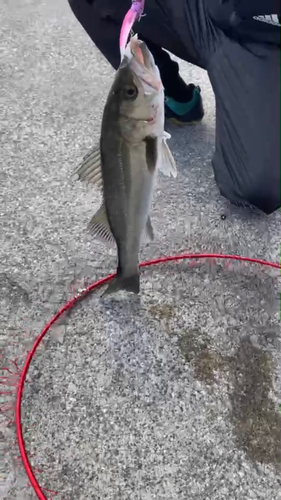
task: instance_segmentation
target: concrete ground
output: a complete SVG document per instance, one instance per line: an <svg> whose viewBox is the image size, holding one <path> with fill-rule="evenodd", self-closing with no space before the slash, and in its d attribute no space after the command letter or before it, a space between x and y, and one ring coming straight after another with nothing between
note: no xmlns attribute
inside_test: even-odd
<svg viewBox="0 0 281 500"><path fill-rule="evenodd" d="M32 365L23 400L24 434L32 462L41 472L36 475L45 488L59 491L58 499L147 500L281 499L281 369L278 273L256 267L203 262L191 268L187 262L150 268L142 273L140 299L119 300L110 298L103 302L96 293L84 301L50 333ZM2 94L1 139L0 283L2 368L27 348L53 313L71 294L71 289L105 276L115 268L115 254L86 234L87 223L99 204L99 194L70 177L83 156L98 139L102 110L114 72L97 51L72 14L66 0L2 0L0 7L1 25L1 90ZM171 253L210 251L234 253L279 261L281 212L268 216L230 206L218 193L210 162L214 148L215 128L214 97L205 72L181 62L183 77L201 86L206 114L201 125L181 130L169 128L172 138L170 144L178 165L177 180L160 177L151 214L156 240L142 249L142 260ZM17 450L13 445L14 430L5 415L1 417L1 435L7 458L1 472L0 497L8 500L34 498L24 473L14 467ZM10 401L8 396L1 396L1 403Z"/></svg>

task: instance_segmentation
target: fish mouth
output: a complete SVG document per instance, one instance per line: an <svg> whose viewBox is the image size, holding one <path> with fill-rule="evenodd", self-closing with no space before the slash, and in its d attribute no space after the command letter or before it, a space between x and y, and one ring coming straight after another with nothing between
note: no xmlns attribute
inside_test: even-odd
<svg viewBox="0 0 281 500"><path fill-rule="evenodd" d="M146 124L150 125L154 125L156 122L156 114L155 116L147 118L135 118L135 121L140 122L146 123Z"/></svg>
<svg viewBox="0 0 281 500"><path fill-rule="evenodd" d="M125 118L130 120L134 119L135 121L140 122L146 123L150 125L154 125L156 123L157 117L157 113L156 111L154 115L147 118L132 118L132 116L129 116L125 114L121 115Z"/></svg>
<svg viewBox="0 0 281 500"><path fill-rule="evenodd" d="M144 122L149 123L147 124L152 125L156 123L157 113L155 113L155 115L151 117L147 118L149 119L144 120Z"/></svg>
<svg viewBox="0 0 281 500"><path fill-rule="evenodd" d="M155 63L153 58L145 43L137 38L137 34L130 39L130 46L131 52L135 60L141 68L141 73L137 75L142 81L152 89L158 91L160 90L162 84L156 76L155 73Z"/></svg>
<svg viewBox="0 0 281 500"><path fill-rule="evenodd" d="M153 66L150 54L146 45L143 41L139 40L136 36L133 36L130 41L131 52L142 67L143 66L148 70L152 70Z"/></svg>

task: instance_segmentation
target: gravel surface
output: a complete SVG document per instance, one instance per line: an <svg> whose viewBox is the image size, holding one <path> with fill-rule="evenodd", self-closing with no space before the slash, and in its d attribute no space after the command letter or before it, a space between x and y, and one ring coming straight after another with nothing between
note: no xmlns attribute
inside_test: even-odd
<svg viewBox="0 0 281 500"><path fill-rule="evenodd" d="M23 429L31 462L38 468L37 479L46 489L59 491L58 500L151 500L281 499L281 378L280 277L278 272L256 266L204 261L191 266L188 262L148 268L141 275L141 297L100 300L99 293L93 293L52 328L31 366L23 401ZM72 14L66 0L2 0L0 7L2 44L1 89L4 106L2 116L0 191L0 340L3 350L2 368L11 365L7 360L24 353L49 318L76 290L114 270L116 262L114 253L86 233L87 223L100 204L100 196L95 190L76 181L71 174L81 159L98 140L102 110L114 72L97 51ZM167 127L172 136L170 145L178 165L178 179L159 177L151 215L156 240L142 249L142 260L179 252L226 252L279 261L281 212L268 217L257 212L234 207L221 197L215 184L210 161L214 150L215 128L214 97L206 73L180 61L185 80L201 85L206 117L200 125L183 129ZM35 499L23 471L16 467L15 431L7 413L1 414L0 429L6 460L1 470L0 497L6 500ZM3 394L0 403L13 401Z"/></svg>

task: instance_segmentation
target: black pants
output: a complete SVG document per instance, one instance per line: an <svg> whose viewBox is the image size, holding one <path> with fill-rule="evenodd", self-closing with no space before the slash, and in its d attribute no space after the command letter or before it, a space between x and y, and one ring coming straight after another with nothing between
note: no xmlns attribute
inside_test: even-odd
<svg viewBox="0 0 281 500"><path fill-rule="evenodd" d="M263 43L249 42L243 44L227 35L218 28L206 7L210 8L215 0L146 0L145 9L146 16L133 28L148 43L161 73L168 72L172 79L173 73L178 70L162 47L184 60L207 70L215 96L216 102L216 149L212 162L216 181L222 195L232 202L252 204L267 214L271 214L281 206L280 195L280 102L279 87L280 51L276 46ZM131 0L69 0L72 11L98 48L116 70L120 62L119 37L122 21L131 4Z"/></svg>

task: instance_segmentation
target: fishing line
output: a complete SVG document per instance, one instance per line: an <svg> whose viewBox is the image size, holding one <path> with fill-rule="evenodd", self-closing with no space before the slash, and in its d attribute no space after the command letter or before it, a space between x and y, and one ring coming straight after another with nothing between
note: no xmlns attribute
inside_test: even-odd
<svg viewBox="0 0 281 500"><path fill-rule="evenodd" d="M34 343L25 361L24 367L20 376L17 392L15 419L16 424L17 440L23 465L32 486L39 500L48 500L43 491L48 491L40 486L34 474L34 469L31 465L28 458L23 436L21 408L24 387L30 365L41 342L51 327L60 317L65 312L73 308L76 303L81 300L92 291L106 284L116 276L116 272L95 282L88 287L65 304L51 319L46 325L41 332ZM184 254L180 255L163 257L141 263L139 267L143 268L169 262L175 262L183 260L200 260L204 259L237 261L264 266L281 270L281 264L259 259L233 255L213 254ZM59 492L54 492L56 496Z"/></svg>

